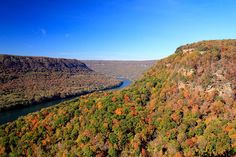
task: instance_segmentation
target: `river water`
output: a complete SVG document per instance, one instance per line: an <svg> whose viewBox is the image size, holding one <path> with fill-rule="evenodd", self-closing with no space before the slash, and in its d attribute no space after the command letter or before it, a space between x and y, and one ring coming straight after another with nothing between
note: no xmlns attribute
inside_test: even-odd
<svg viewBox="0 0 236 157"><path fill-rule="evenodd" d="M47 102L33 105L28 106L21 108L12 109L7 111L1 111L0 114L0 125L17 119L18 117L26 115L29 113L35 112L41 110L43 108L44 108L58 104L64 101L71 100L69 99L74 99L75 97L72 98L60 99ZM118 86L120 87L116 87L112 89L109 90L118 90L124 88L128 86L132 83L132 81L124 78L118 78L118 79L123 81L122 85Z"/></svg>

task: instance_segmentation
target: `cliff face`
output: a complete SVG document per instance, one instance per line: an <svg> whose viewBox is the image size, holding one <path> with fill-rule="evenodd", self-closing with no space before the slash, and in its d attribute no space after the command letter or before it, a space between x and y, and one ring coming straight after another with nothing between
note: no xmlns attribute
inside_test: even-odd
<svg viewBox="0 0 236 157"><path fill-rule="evenodd" d="M236 40L214 40L212 41L204 41L196 43L186 45L179 47L176 51L176 55L183 56L179 59L180 65L175 65L178 69L178 73L190 80L180 82L193 88L196 88L196 86L204 92L208 93L214 91L218 93L220 97L229 97L235 99L236 81Z"/></svg>
<svg viewBox="0 0 236 157"><path fill-rule="evenodd" d="M0 109L2 109L14 107L18 107L56 98L63 98L69 96L77 95L93 91L108 88L115 86L121 82L115 79L95 72L89 68L85 64L80 61L73 59L64 59L41 57L27 57L21 56L1 55L0 58Z"/></svg>
<svg viewBox="0 0 236 157"><path fill-rule="evenodd" d="M37 112L21 118L13 122L0 127L0 148L2 155L7 155L11 153L15 155L33 155L38 156L42 155L55 156L71 155L80 156L119 156L123 157L132 156L173 156L177 157L204 156L232 156L236 155L236 66L236 40L218 40L216 41L204 41L182 46L176 50L174 54L157 62L143 77L127 89L120 91L101 93L93 93L60 105Z"/></svg>

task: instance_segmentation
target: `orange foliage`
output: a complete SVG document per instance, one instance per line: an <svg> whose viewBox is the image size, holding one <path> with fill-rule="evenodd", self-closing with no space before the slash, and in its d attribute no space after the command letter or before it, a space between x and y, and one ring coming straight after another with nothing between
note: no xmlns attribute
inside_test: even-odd
<svg viewBox="0 0 236 157"><path fill-rule="evenodd" d="M236 148L236 143L235 141L232 145L233 148Z"/></svg>
<svg viewBox="0 0 236 157"><path fill-rule="evenodd" d="M198 113L199 112L199 108L197 104L193 105L191 112L192 110L192 113Z"/></svg>
<svg viewBox="0 0 236 157"><path fill-rule="evenodd" d="M125 102L129 102L130 100L129 96L128 95L124 95L124 100Z"/></svg>
<svg viewBox="0 0 236 157"><path fill-rule="evenodd" d="M182 104L178 103L173 103L172 106L174 110L180 109L182 106Z"/></svg>
<svg viewBox="0 0 236 157"><path fill-rule="evenodd" d="M3 155L5 151L5 147L0 146L0 155Z"/></svg>
<svg viewBox="0 0 236 157"><path fill-rule="evenodd" d="M183 157L182 153L178 152L173 156L176 157Z"/></svg>
<svg viewBox="0 0 236 157"><path fill-rule="evenodd" d="M172 119L176 122L178 122L180 120L180 116L176 113L173 113L171 116Z"/></svg>
<svg viewBox="0 0 236 157"><path fill-rule="evenodd" d="M109 94L108 93L104 93L104 96L108 96Z"/></svg>
<svg viewBox="0 0 236 157"><path fill-rule="evenodd" d="M84 112L89 113L90 112L88 108L86 108L85 107Z"/></svg>
<svg viewBox="0 0 236 157"><path fill-rule="evenodd" d="M190 96L189 91L185 90L184 89L183 96L188 99L189 97L190 99Z"/></svg>
<svg viewBox="0 0 236 157"><path fill-rule="evenodd" d="M42 144L45 146L47 142L45 139L43 141L42 139Z"/></svg>
<svg viewBox="0 0 236 157"><path fill-rule="evenodd" d="M115 110L115 114L118 115L122 115L123 113L123 109L122 108L118 108Z"/></svg>
<svg viewBox="0 0 236 157"><path fill-rule="evenodd" d="M147 123L151 123L152 119L149 117L147 118L145 118L145 122Z"/></svg>
<svg viewBox="0 0 236 157"><path fill-rule="evenodd" d="M66 150L63 152L63 153L62 157L67 157L68 155L66 154L68 154Z"/></svg>
<svg viewBox="0 0 236 157"><path fill-rule="evenodd" d="M53 115L54 117L54 113L50 112L51 113L43 112L45 113L44 117L45 115L45 120L47 120L51 118Z"/></svg>
<svg viewBox="0 0 236 157"><path fill-rule="evenodd" d="M217 95L217 91L215 90L212 91L205 94L205 100L210 102L214 100L216 95Z"/></svg>
<svg viewBox="0 0 236 157"><path fill-rule="evenodd" d="M227 132L230 132L233 128L231 126L227 125L224 130Z"/></svg>
<svg viewBox="0 0 236 157"><path fill-rule="evenodd" d="M31 118L31 122L33 126L32 129L33 130L35 130L37 128L39 124L38 123L39 119L38 115L36 116L34 116L32 120Z"/></svg>
<svg viewBox="0 0 236 157"><path fill-rule="evenodd" d="M84 136L86 136L90 137L92 134L90 130L85 130L83 133Z"/></svg>
<svg viewBox="0 0 236 157"><path fill-rule="evenodd" d="M236 133L231 136L232 139L236 139Z"/></svg>
<svg viewBox="0 0 236 157"><path fill-rule="evenodd" d="M155 108L156 103L156 99L152 99L149 104L148 110L149 109L151 111L153 111Z"/></svg>
<svg viewBox="0 0 236 157"><path fill-rule="evenodd" d="M102 102L98 102L97 104L97 108L100 109L101 109L103 105Z"/></svg>
<svg viewBox="0 0 236 157"><path fill-rule="evenodd" d="M96 154L96 157L104 157L104 154L102 153L98 153L100 154Z"/></svg>
<svg viewBox="0 0 236 157"><path fill-rule="evenodd" d="M80 146L78 147L82 148L86 145L83 143L82 143L78 145Z"/></svg>
<svg viewBox="0 0 236 157"><path fill-rule="evenodd" d="M189 108L187 106L183 106L182 110L183 108L183 112L187 112L185 113L189 112Z"/></svg>
<svg viewBox="0 0 236 157"><path fill-rule="evenodd" d="M46 144L50 142L50 138L48 134L47 134L45 139L43 141L42 139L42 143L45 147Z"/></svg>
<svg viewBox="0 0 236 157"><path fill-rule="evenodd" d="M143 148L142 147L141 153L143 157L146 157L147 155L147 153L145 149Z"/></svg>
<svg viewBox="0 0 236 157"><path fill-rule="evenodd" d="M178 105L182 106L184 103L185 102L181 99L180 98L177 102Z"/></svg>
<svg viewBox="0 0 236 157"><path fill-rule="evenodd" d="M136 151L139 147L139 144L136 142L134 142L133 146Z"/></svg>
<svg viewBox="0 0 236 157"><path fill-rule="evenodd" d="M34 116L34 117L31 121L32 125L35 125L38 121L38 116Z"/></svg>
<svg viewBox="0 0 236 157"><path fill-rule="evenodd" d="M216 115L212 115L212 116L207 117L205 121L206 124L208 124L212 121L216 119L218 117Z"/></svg>
<svg viewBox="0 0 236 157"><path fill-rule="evenodd" d="M137 115L137 111L136 111L135 107L131 107L131 114L132 116L136 116Z"/></svg>
<svg viewBox="0 0 236 157"><path fill-rule="evenodd" d="M112 97L111 101L112 99L112 102L116 102L116 97L114 97L116 96Z"/></svg>

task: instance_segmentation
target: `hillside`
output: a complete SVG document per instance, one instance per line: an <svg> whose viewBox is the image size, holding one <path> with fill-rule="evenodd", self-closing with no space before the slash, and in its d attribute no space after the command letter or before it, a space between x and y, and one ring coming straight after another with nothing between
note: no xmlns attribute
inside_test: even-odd
<svg viewBox="0 0 236 157"><path fill-rule="evenodd" d="M90 68L98 72L109 76L118 77L123 77L132 80L136 80L140 78L146 70L147 70L154 65L156 61L152 60L148 61L115 61L97 60L83 60L84 63Z"/></svg>
<svg viewBox="0 0 236 157"><path fill-rule="evenodd" d="M94 156L100 157L107 156L119 156L123 157L132 156L172 156L176 157L207 156L232 156L236 155L236 66L236 40L216 40L214 41L206 41L185 45L178 48L174 54L157 62L153 67L146 72L144 76L128 88L121 91L95 93L62 103L56 106L47 108L20 118L13 122L0 126L0 156L15 156L19 155L24 156L83 156L87 157Z"/></svg>
<svg viewBox="0 0 236 157"><path fill-rule="evenodd" d="M52 99L65 97L92 91L99 89L109 88L117 85L120 83L118 80L110 78L106 76L96 73L92 70L86 66L86 64L74 59L60 59L56 58L36 57L10 56L12 55L0 55L0 110L12 107L18 107L23 105L27 105Z"/></svg>
<svg viewBox="0 0 236 157"><path fill-rule="evenodd" d="M73 73L78 72L91 72L92 70L88 68L85 64L78 60L74 59L53 58L41 57L27 57L19 56L5 55L1 55L0 58L0 62L1 66L0 68L0 72L18 72L22 73L29 72L58 72L56 71L63 72L69 72Z"/></svg>

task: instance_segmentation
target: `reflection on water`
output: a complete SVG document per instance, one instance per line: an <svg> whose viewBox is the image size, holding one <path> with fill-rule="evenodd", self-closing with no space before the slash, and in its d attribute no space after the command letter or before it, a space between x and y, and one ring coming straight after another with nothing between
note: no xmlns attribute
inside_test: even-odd
<svg viewBox="0 0 236 157"><path fill-rule="evenodd" d="M128 86L132 83L132 81L121 77L118 77L120 78L116 78L122 81L123 82L121 86L111 89L110 88L111 92L113 90L118 90L124 88Z"/></svg>

